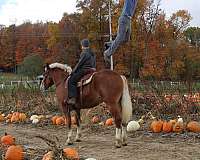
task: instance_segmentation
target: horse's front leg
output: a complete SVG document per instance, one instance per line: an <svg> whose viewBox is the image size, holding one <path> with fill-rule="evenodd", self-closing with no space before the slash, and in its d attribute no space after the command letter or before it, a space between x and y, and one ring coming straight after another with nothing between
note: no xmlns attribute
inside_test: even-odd
<svg viewBox="0 0 200 160"><path fill-rule="evenodd" d="M67 123L69 131L68 130L68 135L67 140L65 144L68 145L72 145L73 144L72 139L72 135L71 120L71 115L69 106L66 104L67 103L63 101L62 106L63 111L66 118Z"/></svg>
<svg viewBox="0 0 200 160"><path fill-rule="evenodd" d="M69 110L67 114L68 127L69 131L68 132L68 137L66 143L68 145L72 145L73 144L72 139L72 133L71 120L71 115Z"/></svg>
<svg viewBox="0 0 200 160"><path fill-rule="evenodd" d="M77 131L75 140L76 142L80 142L81 140L80 136L81 138L81 124L80 113L80 109L77 109L76 112L76 117L77 127Z"/></svg>

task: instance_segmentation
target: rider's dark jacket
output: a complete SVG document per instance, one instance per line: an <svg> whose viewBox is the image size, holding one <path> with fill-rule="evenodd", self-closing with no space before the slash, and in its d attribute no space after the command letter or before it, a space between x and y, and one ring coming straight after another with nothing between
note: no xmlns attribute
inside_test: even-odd
<svg viewBox="0 0 200 160"><path fill-rule="evenodd" d="M87 49L83 49L82 53L81 53L79 61L74 68L72 72L72 73L76 73L80 71L80 70L85 71L92 68L96 68L96 57L93 52L92 52L90 48L85 48Z"/></svg>
<svg viewBox="0 0 200 160"><path fill-rule="evenodd" d="M88 70L92 68L96 68L96 57L92 51L88 48L87 49L83 49L82 53L81 53L79 61L75 67L74 68L68 81L68 97L76 97L78 96L77 87L77 82L86 74L87 70Z"/></svg>

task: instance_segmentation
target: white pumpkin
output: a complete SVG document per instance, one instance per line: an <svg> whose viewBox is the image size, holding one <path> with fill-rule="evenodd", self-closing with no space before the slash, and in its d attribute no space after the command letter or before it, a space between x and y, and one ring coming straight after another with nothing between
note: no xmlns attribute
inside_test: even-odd
<svg viewBox="0 0 200 160"><path fill-rule="evenodd" d="M182 119L179 115L178 118L177 122L183 123L183 117Z"/></svg>
<svg viewBox="0 0 200 160"><path fill-rule="evenodd" d="M33 124L37 124L39 121L39 119L33 119L32 122Z"/></svg>
<svg viewBox="0 0 200 160"><path fill-rule="evenodd" d="M31 122L32 121L35 119L39 119L38 115L32 115L30 118Z"/></svg>
<svg viewBox="0 0 200 160"><path fill-rule="evenodd" d="M97 160L94 158L88 158L85 160Z"/></svg>
<svg viewBox="0 0 200 160"><path fill-rule="evenodd" d="M139 125L138 121L130 121L127 126L127 130L128 132L132 132L137 131L140 127L140 123Z"/></svg>
<svg viewBox="0 0 200 160"><path fill-rule="evenodd" d="M140 129L142 123L143 125L144 121L143 118L144 120L145 116L142 116L141 119L137 120L139 121L134 121L134 120L129 122L127 126L127 130L128 132L132 132L136 131Z"/></svg>

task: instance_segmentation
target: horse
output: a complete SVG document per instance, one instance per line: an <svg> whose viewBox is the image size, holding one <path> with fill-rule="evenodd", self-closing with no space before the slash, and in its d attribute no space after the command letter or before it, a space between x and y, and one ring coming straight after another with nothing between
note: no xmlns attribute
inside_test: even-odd
<svg viewBox="0 0 200 160"><path fill-rule="evenodd" d="M77 100L77 105L73 106L68 105L65 100L67 99L68 95L68 91L66 83L67 79L70 75L72 70L69 66L63 64L57 63L53 63L45 66L45 70L43 74L43 79L40 86L41 90L46 90L53 85L57 86L55 90L58 102L65 116L68 120L68 135L66 143L69 145L73 144L72 139L71 116L71 112L72 110L76 112L77 129L75 141L80 142L81 132L80 109L86 109L91 108L96 106L103 102L105 103L113 118L115 123L116 128L115 141L115 147L119 148L127 145L127 134L126 130L127 124L130 120L132 116L132 105L131 98L129 92L127 80L124 75L122 76L115 72L110 70L102 70L94 73L90 83L82 86L82 96L80 96L80 92ZM78 90L80 91L80 87Z"/></svg>

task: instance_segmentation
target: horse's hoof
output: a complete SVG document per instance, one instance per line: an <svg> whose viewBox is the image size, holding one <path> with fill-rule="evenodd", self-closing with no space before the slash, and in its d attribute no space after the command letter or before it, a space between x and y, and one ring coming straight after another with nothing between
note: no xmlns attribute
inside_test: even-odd
<svg viewBox="0 0 200 160"><path fill-rule="evenodd" d="M122 143L122 146L128 146L128 144L126 143Z"/></svg>
<svg viewBox="0 0 200 160"><path fill-rule="evenodd" d="M79 139L74 140L77 142L81 142L83 140Z"/></svg>
<svg viewBox="0 0 200 160"><path fill-rule="evenodd" d="M73 145L73 142L67 142L66 145L69 145L67 146L72 145Z"/></svg>
<svg viewBox="0 0 200 160"><path fill-rule="evenodd" d="M121 148L121 146L119 142L116 142L115 145L116 148Z"/></svg>
<svg viewBox="0 0 200 160"><path fill-rule="evenodd" d="M67 140L66 145L73 145L73 142L71 140Z"/></svg>
<svg viewBox="0 0 200 160"><path fill-rule="evenodd" d="M121 148L121 145L115 145L116 148Z"/></svg>

